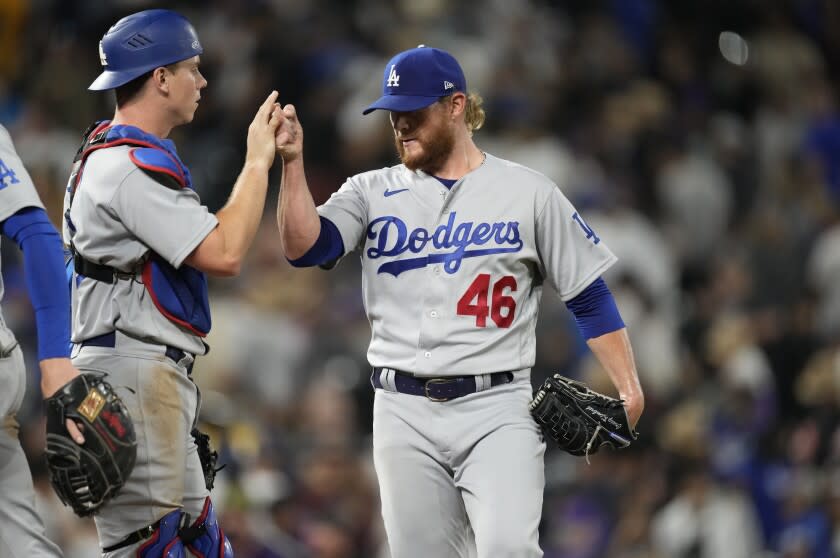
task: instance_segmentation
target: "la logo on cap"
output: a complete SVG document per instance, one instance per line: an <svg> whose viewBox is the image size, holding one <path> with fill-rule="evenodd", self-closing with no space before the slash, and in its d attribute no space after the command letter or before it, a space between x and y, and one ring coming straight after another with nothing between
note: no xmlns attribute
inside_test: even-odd
<svg viewBox="0 0 840 558"><path fill-rule="evenodd" d="M400 77L397 73L394 65L392 65L390 71L388 79L386 83L388 87L399 87L399 83Z"/></svg>

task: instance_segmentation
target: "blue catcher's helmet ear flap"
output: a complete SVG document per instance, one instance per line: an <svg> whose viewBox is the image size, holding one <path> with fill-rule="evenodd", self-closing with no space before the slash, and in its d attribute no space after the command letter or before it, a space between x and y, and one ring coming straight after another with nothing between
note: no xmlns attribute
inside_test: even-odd
<svg viewBox="0 0 840 558"><path fill-rule="evenodd" d="M173 11L162 9L153 9L135 13L123 18L110 28L99 43L99 54L104 70L88 88L97 91L116 88L159 67L175 63L202 54L203 50L195 30L185 17Z"/></svg>

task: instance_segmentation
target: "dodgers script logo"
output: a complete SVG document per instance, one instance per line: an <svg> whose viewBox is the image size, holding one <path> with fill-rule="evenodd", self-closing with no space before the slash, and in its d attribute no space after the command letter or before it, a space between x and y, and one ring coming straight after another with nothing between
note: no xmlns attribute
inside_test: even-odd
<svg viewBox="0 0 840 558"><path fill-rule="evenodd" d="M421 227L409 231L404 221L394 216L385 216L374 219L368 226L366 237L376 243L366 251L367 257L373 260L383 257L396 257L407 251L416 254L422 252L430 243L433 248L440 251L418 257L389 261L379 266L377 273L389 273L396 277L402 272L425 267L434 264L443 263L445 271L450 274L457 273L463 259L501 253L519 252L524 246L519 234L517 221L491 223L466 221L456 225L456 211L449 214L448 223L438 226L433 232ZM496 244L494 248L469 249L475 246L482 246L489 243Z"/></svg>

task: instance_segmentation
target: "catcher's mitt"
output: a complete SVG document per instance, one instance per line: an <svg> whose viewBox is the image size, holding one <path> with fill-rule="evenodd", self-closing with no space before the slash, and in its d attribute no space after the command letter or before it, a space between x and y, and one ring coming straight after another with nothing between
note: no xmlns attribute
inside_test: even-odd
<svg viewBox="0 0 840 558"><path fill-rule="evenodd" d="M617 448L628 447L638 434L630 427L623 401L601 394L590 389L583 383L556 374L546 380L543 385L536 393L530 405L530 410L534 418L548 438L554 440L558 447L573 455L578 456L593 454L604 444Z"/></svg>
<svg viewBox="0 0 840 558"><path fill-rule="evenodd" d="M104 380L104 374L83 373L66 384L52 396L46 399L46 454L51 484L63 503L70 506L78 516L88 516L94 514L119 491L134 468L136 457L136 439L133 424L125 405L109 383ZM66 419L70 419L83 426L84 443L80 446L70 436L66 429Z"/></svg>

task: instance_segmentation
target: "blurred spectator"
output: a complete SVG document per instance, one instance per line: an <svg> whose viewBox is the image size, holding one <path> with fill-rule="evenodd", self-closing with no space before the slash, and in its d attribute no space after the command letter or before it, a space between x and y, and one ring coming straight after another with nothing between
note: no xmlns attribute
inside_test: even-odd
<svg viewBox="0 0 840 558"><path fill-rule="evenodd" d="M677 482L677 494L652 518L652 538L657 551L670 558L709 558L725 556L729 558L751 558L756 556L762 548L758 523L748 498L737 489L719 484L709 474L706 467L686 465L684 470L680 472Z"/></svg>

